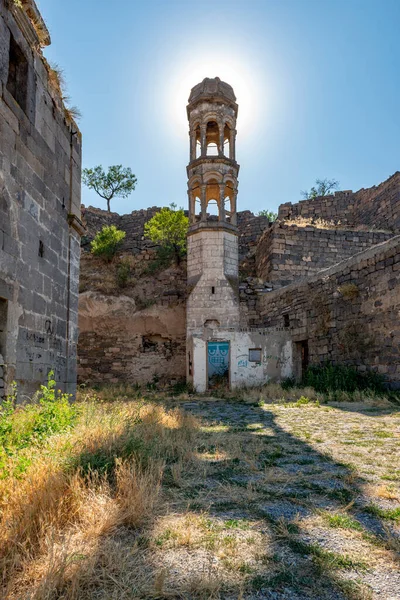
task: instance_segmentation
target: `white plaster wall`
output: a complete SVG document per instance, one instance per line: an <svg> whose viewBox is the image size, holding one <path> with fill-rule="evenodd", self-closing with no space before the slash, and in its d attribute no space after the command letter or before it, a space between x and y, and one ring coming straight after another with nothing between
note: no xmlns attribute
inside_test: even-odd
<svg viewBox="0 0 400 600"><path fill-rule="evenodd" d="M193 387L197 392L202 393L207 390L207 341L198 337L193 337Z"/></svg>
<svg viewBox="0 0 400 600"><path fill-rule="evenodd" d="M249 331L235 331L206 329L204 334L193 336L193 385L198 392L205 392L208 384L207 377L207 341L218 340L230 341L230 384L232 388L239 387L250 387L264 384L270 381L279 381L294 374L293 346L288 330L270 329L271 330ZM249 362L249 352L250 348L262 348L262 363Z"/></svg>

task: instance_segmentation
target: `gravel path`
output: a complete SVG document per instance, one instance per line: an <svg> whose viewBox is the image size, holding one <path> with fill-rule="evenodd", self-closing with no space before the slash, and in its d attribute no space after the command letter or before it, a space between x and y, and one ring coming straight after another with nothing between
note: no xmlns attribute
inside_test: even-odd
<svg viewBox="0 0 400 600"><path fill-rule="evenodd" d="M201 419L202 426L196 449L197 462L189 475L171 472L172 482L169 492L170 511L154 534L160 549L154 561L167 566L173 580L180 581L200 572L210 588L204 598L253 598L303 600L365 599L400 600L399 526L400 522L400 414L397 408L356 405L322 406L311 404L271 404L260 406L211 399L180 402L180 407Z"/></svg>

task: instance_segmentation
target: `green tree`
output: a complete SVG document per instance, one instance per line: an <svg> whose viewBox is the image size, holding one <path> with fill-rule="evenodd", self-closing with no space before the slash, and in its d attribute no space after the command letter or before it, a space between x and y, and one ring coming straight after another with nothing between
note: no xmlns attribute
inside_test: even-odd
<svg viewBox="0 0 400 600"><path fill-rule="evenodd" d="M274 222L277 219L278 215L278 214L272 211L264 209L264 210L259 211L257 214L257 216L262 216L267 217L270 222Z"/></svg>
<svg viewBox="0 0 400 600"><path fill-rule="evenodd" d="M179 264L182 256L186 253L186 239L189 221L185 215L183 209L176 210L176 205L171 203L170 208L164 207L149 220L145 225L144 231L146 236L154 242L161 245L162 248L169 251L173 254L177 264Z"/></svg>
<svg viewBox="0 0 400 600"><path fill-rule="evenodd" d="M333 191L338 189L339 183L337 180L333 179L330 180L325 178L326 179L316 179L315 186L311 187L310 191L301 191L303 198L307 200L312 200L318 197L329 195Z"/></svg>
<svg viewBox="0 0 400 600"><path fill-rule="evenodd" d="M88 188L92 189L101 197L107 201L107 208L110 213L110 200L115 197L126 198L135 188L137 182L137 178L132 172L130 168L124 168L120 165L110 166L107 172L104 171L103 167L100 165L93 168L85 168L82 172L82 178L83 182Z"/></svg>
<svg viewBox="0 0 400 600"><path fill-rule="evenodd" d="M108 261L111 261L123 239L125 238L126 234L124 231L120 230L114 225L104 226L96 235L91 244L91 250L92 254L99 256Z"/></svg>

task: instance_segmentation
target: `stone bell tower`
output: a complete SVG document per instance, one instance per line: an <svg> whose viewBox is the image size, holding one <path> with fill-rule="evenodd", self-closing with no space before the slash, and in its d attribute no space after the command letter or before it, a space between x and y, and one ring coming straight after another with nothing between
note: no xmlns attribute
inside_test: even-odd
<svg viewBox="0 0 400 600"><path fill-rule="evenodd" d="M190 161L187 168L188 182L189 216L190 223L188 235L187 268L189 295L187 303L187 340L189 349L193 335L203 335L206 331L237 328L239 324L238 274L237 188L239 166L236 161L235 148L238 107L232 87L217 78L206 78L191 90L187 111L189 122L190 150ZM189 356L188 377L190 381L191 361Z"/></svg>

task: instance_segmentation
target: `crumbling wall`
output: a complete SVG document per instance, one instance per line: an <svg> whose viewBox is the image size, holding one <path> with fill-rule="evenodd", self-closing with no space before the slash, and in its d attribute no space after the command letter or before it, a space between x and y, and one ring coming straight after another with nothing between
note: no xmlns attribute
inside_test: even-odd
<svg viewBox="0 0 400 600"><path fill-rule="evenodd" d="M286 285L300 278L314 274L322 269L335 264L365 249L373 246L393 237L393 234L373 231L363 231L336 229L323 229L312 226L303 227L276 222L270 229L266 230L259 240L256 251L257 276L275 285Z"/></svg>
<svg viewBox="0 0 400 600"><path fill-rule="evenodd" d="M115 225L119 229L127 233L120 247L121 252L130 252L133 254L138 254L147 249L154 248L155 244L149 239L144 237L144 226L161 208L155 207L133 211L128 214L121 215L117 213L105 211L100 209L89 206L88 209L82 204L82 217L86 227L85 235L82 239L82 245L84 249L89 250L90 244L97 232L101 230L103 226Z"/></svg>
<svg viewBox="0 0 400 600"><path fill-rule="evenodd" d="M256 216L250 211L246 210L237 213L237 224L239 232L239 261L240 263L250 256L254 258L254 252L259 239L263 232L269 228L270 224L268 218L264 216Z"/></svg>
<svg viewBox="0 0 400 600"><path fill-rule="evenodd" d="M83 257L82 266L85 273L86 290L79 296L79 320L78 375L80 383L114 383L123 382L145 384L154 380L170 383L185 377L186 301L186 280L185 263L179 266L173 265L169 268L153 274L140 273L142 262L134 263L132 275L125 288L119 288L109 275L116 267L116 263L106 264L91 255ZM102 280L105 287L104 292L99 284Z"/></svg>
<svg viewBox="0 0 400 600"><path fill-rule="evenodd" d="M400 330L399 325L400 303L400 236L396 236L341 263L301 281L263 295L258 298L259 325L270 326L290 326L293 341L299 345L307 341L310 362L318 364L328 360L337 363L344 363L357 366L360 370L371 369L384 375L389 385L396 389L400 389Z"/></svg>
<svg viewBox="0 0 400 600"><path fill-rule="evenodd" d="M76 356L80 236L81 230L80 211L81 138L77 127L66 111L59 92L50 80L51 72L41 53L40 44L49 43L48 35L33 3L25 2L20 6L13 2L0 2L0 298L6 317L4 327L0 328L0 354L4 357L5 382L17 381L20 399L32 394L47 378L48 371L53 368L60 388L73 392L76 384ZM30 7L34 12L36 26L30 19L25 11Z"/></svg>
<svg viewBox="0 0 400 600"><path fill-rule="evenodd" d="M280 220L301 218L308 219L320 219L354 227L364 225L371 228L390 230L395 233L400 231L400 171L395 174L380 184L367 189L361 189L354 193L350 191L342 191L326 197L319 197L313 200L305 200L294 204L288 203L280 205L278 216Z"/></svg>
<svg viewBox="0 0 400 600"><path fill-rule="evenodd" d="M84 249L89 250L91 241L99 230L105 225L115 225L120 229L126 232L126 236L121 246L121 251L136 254L157 246L144 236L144 226L161 208L155 207L133 211L128 214L121 215L117 213L109 212L91 206L86 207L82 204L82 217L86 226L87 230L82 239L82 245ZM243 260L254 251L258 240L265 229L270 226L267 217L254 215L250 210L237 213L239 236L239 261ZM254 264L254 257L250 263Z"/></svg>

